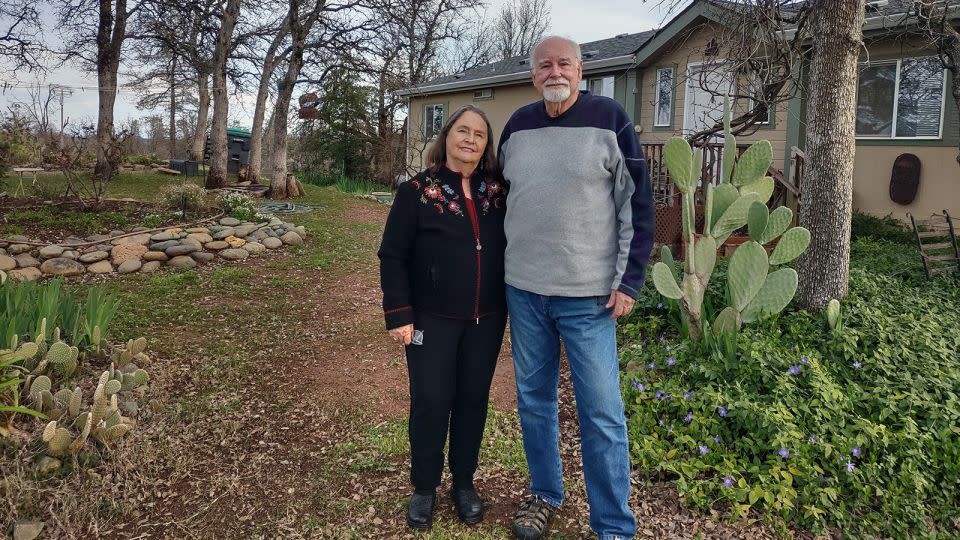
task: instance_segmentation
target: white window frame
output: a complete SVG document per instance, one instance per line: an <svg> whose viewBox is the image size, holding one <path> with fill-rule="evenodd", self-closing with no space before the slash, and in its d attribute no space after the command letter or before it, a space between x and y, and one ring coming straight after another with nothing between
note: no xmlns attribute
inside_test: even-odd
<svg viewBox="0 0 960 540"><path fill-rule="evenodd" d="M757 93L763 91L762 86L763 82L757 73L751 73L748 82L748 88L751 96L749 100L750 109L746 112L752 111L761 102L754 97ZM763 122L755 122L755 125L764 126L772 126L775 115L774 104L767 104L767 120Z"/></svg>
<svg viewBox="0 0 960 540"><path fill-rule="evenodd" d="M594 81L600 81L601 91L602 91L603 83L602 81L605 79L612 79L613 83L612 88L613 88L612 95L608 96L604 96L615 100L616 90L616 75L605 75L597 77L593 77L586 79L586 86L580 89L589 90ZM603 96L603 93L599 94L593 94L596 95ZM580 83L583 84L583 81Z"/></svg>
<svg viewBox="0 0 960 540"><path fill-rule="evenodd" d="M925 58L936 58L932 56L920 56L860 63L859 67L869 67L887 65L896 65L895 84L893 100L893 113L891 131L890 136L878 135L855 135L856 140L942 140L946 103L947 80L948 76L947 69L943 68L940 108L941 112L937 136L917 136L911 137L897 136L897 124L899 103L901 64L903 60L913 60ZM858 72L857 85L858 90L860 80Z"/></svg>
<svg viewBox="0 0 960 540"><path fill-rule="evenodd" d="M655 82L654 119L654 127L669 127L673 125L675 104L676 76L676 69L672 67L656 69ZM668 107L669 111L669 119L667 123L657 123L660 116L660 98L661 88L660 73L664 71L671 71L671 82L670 103Z"/></svg>
<svg viewBox="0 0 960 540"><path fill-rule="evenodd" d="M428 130L428 126L432 129L433 123L433 115L428 116L428 112L432 112L435 111L436 107L441 107L444 121L447 113L445 103L424 103L423 124L423 129L425 140L432 140L436 138L439 132L437 132L430 134ZM444 123L441 120L441 125Z"/></svg>
<svg viewBox="0 0 960 540"><path fill-rule="evenodd" d="M722 66L727 66L730 60L724 59L698 62L691 62L686 65L686 69L684 83L684 105L682 122L682 133L686 134L694 132L688 122L688 112L691 106L691 101L692 93L689 91L692 78L692 72L701 69L703 65ZM727 92L729 94L733 92L735 81L735 76L731 71L728 83ZM733 109L731 108L728 114L729 119L733 119Z"/></svg>
<svg viewBox="0 0 960 540"><path fill-rule="evenodd" d="M488 100L493 99L494 95L494 90L490 87L475 90L473 100Z"/></svg>

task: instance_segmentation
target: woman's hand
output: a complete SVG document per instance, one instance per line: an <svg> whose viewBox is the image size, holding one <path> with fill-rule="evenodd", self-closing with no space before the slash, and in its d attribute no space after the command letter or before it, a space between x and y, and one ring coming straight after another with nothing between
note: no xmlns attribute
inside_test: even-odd
<svg viewBox="0 0 960 540"><path fill-rule="evenodd" d="M405 346L411 343L413 335L413 324L410 324L389 330L389 334L393 340L401 343Z"/></svg>

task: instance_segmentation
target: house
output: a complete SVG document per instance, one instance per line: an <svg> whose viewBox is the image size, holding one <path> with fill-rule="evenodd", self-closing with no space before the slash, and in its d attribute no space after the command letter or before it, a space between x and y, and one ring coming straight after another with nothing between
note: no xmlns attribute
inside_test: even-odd
<svg viewBox="0 0 960 540"><path fill-rule="evenodd" d="M858 210L877 215L891 214L904 220L908 212L920 218L945 209L960 217L960 165L957 160L960 137L960 112L950 94L952 75L941 66L936 51L896 31L904 26L906 0L870 0L864 28L865 44L858 84L857 135L853 203ZM658 206L671 206L676 197L660 162L662 144L672 136L693 133L722 119L722 99L704 89L750 83L749 77L724 75L721 41L730 7L721 0L697 0L657 30L617 36L610 39L582 44L585 89L615 98L632 118L650 165ZM408 161L416 169L428 144L451 110L474 103L488 113L496 136L515 109L540 98L530 82L528 59L511 58L401 91L409 103ZM784 202L793 205L802 188L802 167L815 167L813 163L802 163L806 135L805 122L807 99L801 90L794 97L771 108L754 134L738 137L738 144L767 138L773 144L775 158L771 173L778 179ZM918 156L921 169L916 197L906 205L892 201L890 185L894 162L902 153ZM720 145L706 145L705 172L715 174L722 159ZM734 105L735 113L754 108L742 100ZM801 66L798 80L806 81L807 71Z"/></svg>

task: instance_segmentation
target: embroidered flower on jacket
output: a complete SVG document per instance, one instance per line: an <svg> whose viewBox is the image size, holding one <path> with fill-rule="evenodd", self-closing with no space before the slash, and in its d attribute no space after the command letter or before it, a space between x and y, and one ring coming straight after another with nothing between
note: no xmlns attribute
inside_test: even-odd
<svg viewBox="0 0 960 540"><path fill-rule="evenodd" d="M412 187L416 189L420 189L421 185L419 181L417 180L412 180L411 183Z"/></svg>
<svg viewBox="0 0 960 540"><path fill-rule="evenodd" d="M500 192L501 188L501 187L498 182L494 181L487 184L487 188L490 194L494 195Z"/></svg>
<svg viewBox="0 0 960 540"><path fill-rule="evenodd" d="M443 205L439 203L434 203L434 206L437 211L442 214L443 212Z"/></svg>
<svg viewBox="0 0 960 540"><path fill-rule="evenodd" d="M455 201L450 201L448 204L448 209L452 212L458 214L460 213L460 205Z"/></svg>
<svg viewBox="0 0 960 540"><path fill-rule="evenodd" d="M441 190L435 185L430 185L423 190L426 196L432 199L436 199L441 196Z"/></svg>

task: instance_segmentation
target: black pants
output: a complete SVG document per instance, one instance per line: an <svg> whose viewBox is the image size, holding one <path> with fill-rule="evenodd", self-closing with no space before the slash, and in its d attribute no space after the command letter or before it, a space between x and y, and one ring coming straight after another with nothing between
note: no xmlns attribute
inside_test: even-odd
<svg viewBox="0 0 960 540"><path fill-rule="evenodd" d="M501 314L470 321L418 315L415 328L424 331L423 344L406 346L411 401L409 424L409 436L411 451L411 481L416 490L423 492L435 489L440 483L444 459L443 452L449 426L449 464L455 489L472 489L485 423L490 387L505 330L506 314Z"/></svg>

